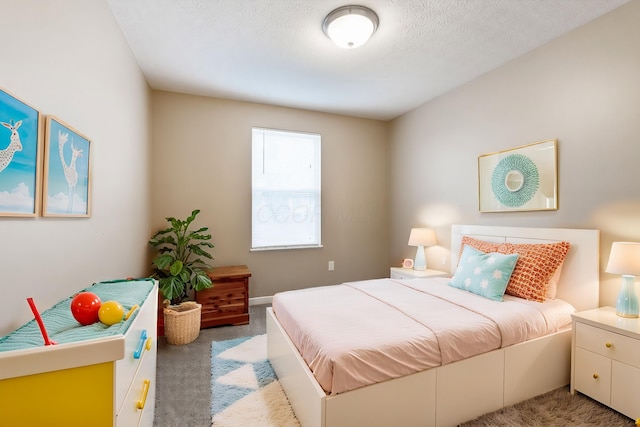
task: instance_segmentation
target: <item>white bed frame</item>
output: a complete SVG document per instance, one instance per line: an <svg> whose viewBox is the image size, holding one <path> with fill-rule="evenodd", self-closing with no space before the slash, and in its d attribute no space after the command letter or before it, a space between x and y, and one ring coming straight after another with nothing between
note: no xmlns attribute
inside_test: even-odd
<svg viewBox="0 0 640 427"><path fill-rule="evenodd" d="M299 420L304 427L389 426L453 426L484 414L569 384L571 331L567 330L450 364L332 396L326 395L280 324L270 307L267 312L268 357ZM522 228L467 225L453 225L451 239L451 271L455 271L461 236L466 235L487 241L521 243L542 243L566 240L572 245L564 265L557 297L569 302L579 311L599 306L599 230Z"/></svg>

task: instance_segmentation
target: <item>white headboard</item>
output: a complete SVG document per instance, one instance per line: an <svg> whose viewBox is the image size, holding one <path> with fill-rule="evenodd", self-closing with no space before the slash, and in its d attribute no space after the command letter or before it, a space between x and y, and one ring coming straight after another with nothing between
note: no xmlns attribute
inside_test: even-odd
<svg viewBox="0 0 640 427"><path fill-rule="evenodd" d="M578 311L599 307L599 230L509 227L467 225L452 225L451 236L451 269L452 273L456 271L461 240L464 235L481 240L493 242L528 243L545 243L567 241L572 244L564 263L556 297L571 303Z"/></svg>

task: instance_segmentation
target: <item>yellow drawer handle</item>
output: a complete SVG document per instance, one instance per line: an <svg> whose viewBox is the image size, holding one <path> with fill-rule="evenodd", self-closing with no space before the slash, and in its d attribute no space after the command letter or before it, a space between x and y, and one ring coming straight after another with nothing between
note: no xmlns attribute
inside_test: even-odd
<svg viewBox="0 0 640 427"><path fill-rule="evenodd" d="M139 308L139 306L138 305L134 305L128 312L125 317L125 320L128 320L135 310Z"/></svg>
<svg viewBox="0 0 640 427"><path fill-rule="evenodd" d="M150 380L146 379L143 382L143 386L141 395L141 399L137 401L136 405L137 409L141 409L140 410L144 409L146 402L147 397L150 386Z"/></svg>
<svg viewBox="0 0 640 427"><path fill-rule="evenodd" d="M146 342L145 349L148 351L150 351L152 347L152 339L153 338L149 337Z"/></svg>
<svg viewBox="0 0 640 427"><path fill-rule="evenodd" d="M594 379L598 379L599 377L600 376L596 373L594 373L593 376Z"/></svg>
<svg viewBox="0 0 640 427"><path fill-rule="evenodd" d="M605 344L606 349L607 348L611 348L613 346L612 343L608 342Z"/></svg>

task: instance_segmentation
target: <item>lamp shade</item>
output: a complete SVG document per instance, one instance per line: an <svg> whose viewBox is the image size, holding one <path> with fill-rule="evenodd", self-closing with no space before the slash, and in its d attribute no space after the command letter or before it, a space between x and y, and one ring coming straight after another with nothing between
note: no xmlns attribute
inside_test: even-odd
<svg viewBox="0 0 640 427"><path fill-rule="evenodd" d="M366 43L377 28L379 20L376 14L370 9L363 6L350 5L338 8L329 13L323 22L323 31L337 46L347 49L356 48Z"/></svg>
<svg viewBox="0 0 640 427"><path fill-rule="evenodd" d="M640 243L632 242L613 242L611 248L609 260L606 268L606 272L623 275L640 276Z"/></svg>
<svg viewBox="0 0 640 427"><path fill-rule="evenodd" d="M409 246L425 246L423 247L433 246L437 244L435 233L432 229L426 228L412 228L411 231L408 243Z"/></svg>

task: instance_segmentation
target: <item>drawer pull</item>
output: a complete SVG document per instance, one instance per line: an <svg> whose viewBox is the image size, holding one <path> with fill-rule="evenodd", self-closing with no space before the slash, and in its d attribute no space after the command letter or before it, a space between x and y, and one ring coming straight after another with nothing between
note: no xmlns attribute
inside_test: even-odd
<svg viewBox="0 0 640 427"><path fill-rule="evenodd" d="M596 373L594 373L593 376L594 379L598 379L599 377L600 376Z"/></svg>
<svg viewBox="0 0 640 427"><path fill-rule="evenodd" d="M128 320L133 313L139 307L138 305L134 305L128 312L125 317L125 320Z"/></svg>
<svg viewBox="0 0 640 427"><path fill-rule="evenodd" d="M149 351L152 349L152 338L150 337L146 340L145 348L148 352Z"/></svg>
<svg viewBox="0 0 640 427"><path fill-rule="evenodd" d="M141 393L140 400L138 400L136 404L136 408L141 410L144 409L146 402L147 397L150 386L150 380L146 378L143 382L142 392Z"/></svg>
<svg viewBox="0 0 640 427"><path fill-rule="evenodd" d="M147 331L143 330L141 334L141 337L136 350L134 353L134 359L140 359L141 356L145 345L145 341L147 340Z"/></svg>
<svg viewBox="0 0 640 427"><path fill-rule="evenodd" d="M613 346L612 343L608 342L605 344L606 349L607 348L611 348Z"/></svg>

